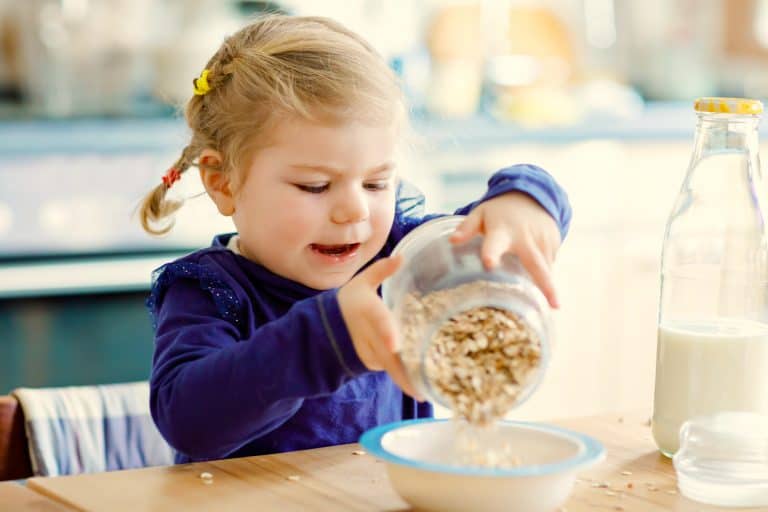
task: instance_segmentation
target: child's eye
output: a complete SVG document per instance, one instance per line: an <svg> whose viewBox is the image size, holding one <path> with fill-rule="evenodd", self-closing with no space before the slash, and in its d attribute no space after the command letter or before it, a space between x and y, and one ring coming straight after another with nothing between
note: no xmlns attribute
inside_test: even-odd
<svg viewBox="0 0 768 512"><path fill-rule="evenodd" d="M380 182L376 182L368 183L364 184L364 188L368 189L366 190L377 191L386 190L389 186L389 181L382 181Z"/></svg>
<svg viewBox="0 0 768 512"><path fill-rule="evenodd" d="M295 186L299 189L305 192L316 194L322 193L328 189L329 185L327 184L315 185L308 185L296 184Z"/></svg>

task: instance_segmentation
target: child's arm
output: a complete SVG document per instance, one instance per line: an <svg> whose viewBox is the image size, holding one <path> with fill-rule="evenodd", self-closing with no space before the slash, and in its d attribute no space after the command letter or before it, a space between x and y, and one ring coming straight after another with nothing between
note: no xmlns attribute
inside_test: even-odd
<svg viewBox="0 0 768 512"><path fill-rule="evenodd" d="M534 199L556 222L562 239L566 237L570 224L572 213L571 207L566 193L552 177L542 168L529 164L518 164L497 171L489 179L487 192L478 200L457 209L454 213L458 215L467 215L480 204L509 192L522 192ZM397 214L390 237L390 249L412 229L427 221L445 214L423 214L424 198L420 191L404 183L398 198Z"/></svg>
<svg viewBox="0 0 768 512"><path fill-rule="evenodd" d="M550 269L557 251L569 228L572 212L566 193L545 170L533 165L521 164L502 169L494 174L488 182L488 189L482 198L459 209L454 213L469 216L451 240L460 243L479 233L484 234L485 238L482 250L484 262L488 268L494 267L504 253L509 252L516 254L553 307L557 307L558 303L550 275ZM422 223L440 215L421 216L416 212L424 202L419 198L400 196L398 203L398 214L391 233L389 251L408 232Z"/></svg>
<svg viewBox="0 0 768 512"><path fill-rule="evenodd" d="M500 170L493 174L488 182L488 189L481 199L456 210L456 214L467 215L482 203L486 202L509 192L521 192L533 198L552 218L556 222L562 241L566 236L569 228L572 215L572 210L565 191L545 170L537 166L529 164L518 164Z"/></svg>
<svg viewBox="0 0 768 512"><path fill-rule="evenodd" d="M219 458L227 456L245 444L271 431L293 416L305 399L331 394L352 378L367 371L357 355L341 315L335 289L298 302L285 314L260 326L236 328L232 322L223 319L211 293L202 289L198 280L177 278L165 291L155 309L157 321L156 344L151 381L151 411L158 428L173 447L194 458Z"/></svg>
<svg viewBox="0 0 768 512"><path fill-rule="evenodd" d="M453 243L463 243L478 234L484 235L481 253L484 265L489 269L498 265L501 258L505 253L515 254L541 290L552 307L556 309L559 305L551 275L551 269L562 240L567 232L571 218L571 209L565 193L543 169L530 165L517 165L497 172L489 181L489 189L481 200L463 209L470 213L451 238Z"/></svg>

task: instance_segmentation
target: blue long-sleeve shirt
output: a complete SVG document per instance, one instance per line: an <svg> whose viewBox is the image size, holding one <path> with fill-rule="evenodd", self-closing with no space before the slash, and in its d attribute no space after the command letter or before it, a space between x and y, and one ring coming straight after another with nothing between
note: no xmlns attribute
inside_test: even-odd
<svg viewBox="0 0 768 512"><path fill-rule="evenodd" d="M150 403L152 415L162 435L177 451L176 462L265 454L353 442L366 430L389 421L432 416L431 404L417 402L402 393L385 373L368 371L357 356L339 308L336 289L319 291L282 277L226 248L232 234L215 236L212 246L160 267L153 276L153 284L148 306L155 325L155 350L153 360ZM501 170L491 177L486 194L479 200L454 212L465 215L481 202L511 191L522 191L533 197L556 221L564 238L572 215L566 194L543 169L530 165L518 165ZM438 215L422 216L423 196L408 196L400 186L395 218L387 242L374 260L389 255L399 241L413 228Z"/></svg>

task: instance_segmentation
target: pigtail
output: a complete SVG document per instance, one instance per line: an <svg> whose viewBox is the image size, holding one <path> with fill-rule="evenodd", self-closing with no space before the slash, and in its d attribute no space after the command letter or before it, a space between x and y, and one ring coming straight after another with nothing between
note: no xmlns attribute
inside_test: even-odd
<svg viewBox="0 0 768 512"><path fill-rule="evenodd" d="M186 146L180 157L163 177L162 182L149 192L142 201L139 209L141 225L146 232L153 235L165 235L172 229L174 222L172 216L184 203L183 199L167 199L167 192L186 170L193 165L194 152L190 146Z"/></svg>

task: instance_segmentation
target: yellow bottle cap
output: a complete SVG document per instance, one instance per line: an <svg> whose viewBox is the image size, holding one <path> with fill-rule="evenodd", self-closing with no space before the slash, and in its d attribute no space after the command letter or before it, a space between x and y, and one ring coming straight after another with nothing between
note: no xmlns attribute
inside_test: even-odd
<svg viewBox="0 0 768 512"><path fill-rule="evenodd" d="M693 109L697 112L733 114L750 115L757 115L763 113L763 105L761 101L752 99L740 98L714 97L703 97L695 100Z"/></svg>

